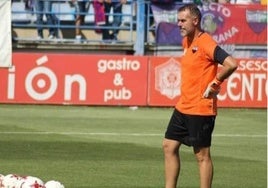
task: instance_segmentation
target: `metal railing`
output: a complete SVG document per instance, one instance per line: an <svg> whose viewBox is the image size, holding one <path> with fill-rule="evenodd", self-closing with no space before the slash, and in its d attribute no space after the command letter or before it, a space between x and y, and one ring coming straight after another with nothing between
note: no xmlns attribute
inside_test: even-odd
<svg viewBox="0 0 268 188"><path fill-rule="evenodd" d="M156 54L166 54L181 51L181 45L169 45L160 46L155 37L157 30L155 26L155 17L153 15L151 7L151 1L147 0L128 0L126 4L123 5L122 12L118 15L122 16L122 23L120 26L104 25L96 25L94 17L93 0L85 0L87 3L87 11L82 13L76 12L74 7L69 5L71 0L44 0L53 2L53 7L51 13L57 17L58 21L55 25L50 25L46 23L42 25L38 25L36 21L36 14L38 13L33 6L25 10L24 0L14 0L12 4L12 23L13 31L20 29L27 32L28 36L21 34L13 35L13 41L18 42L24 41L31 43L40 44L44 43L48 45L53 44L56 42L66 44L76 44L75 33L75 29L78 27L85 33L86 33L82 40L83 48L91 46L91 49L100 49L99 44L103 44L102 35L100 34L96 34L96 31L105 30L119 29L119 35L118 40L107 43L105 45L111 44L111 49L118 44L118 48L124 50L123 46L127 46L130 49L137 55L144 55L147 49L152 51ZM62 34L56 39L50 39L46 38L41 40L36 40L37 34L37 26L40 26L47 30L49 28L57 28ZM236 51L243 53L252 49L259 51L266 51L266 45L250 45L250 49L247 45L232 44L232 50L234 47ZM77 14L85 15L85 23L79 26L75 25L75 19ZM106 13L111 23L113 20L113 12ZM65 49L71 46L59 45L55 47ZM31 35L28 35L28 30L31 30ZM177 2L176 5L180 5L182 3ZM116 2L120 0L112 0ZM51 12L43 12L47 14ZM227 52L229 47L227 45ZM44 15L44 21L46 18Z"/></svg>
<svg viewBox="0 0 268 188"><path fill-rule="evenodd" d="M151 1L145 0L128 0L127 3L122 5L122 13L118 14L114 14L113 11L106 14L108 17L111 24L113 21L113 15L117 15L122 17L122 23L120 26L104 25L97 25L95 22L95 17L93 5L93 0L84 0L87 4L86 12L76 12L75 7L70 4L71 0L44 0L52 2L52 8L51 12L38 12L35 8L35 6L29 7L25 9L24 0L17 0L12 3L12 24L13 30L20 29L28 30L31 29L32 33L31 35L25 35L19 34L13 37L13 41L26 41L34 43L40 43L44 42L48 43L57 41L59 43L72 43L76 44L75 33L75 29L77 28L81 29L83 33L86 33L81 41L82 44L93 45L104 42L100 33L96 34L99 30L108 30L119 29L119 36L117 41L112 41L112 44L122 44L132 46L134 53L140 55L144 55L145 47L149 45L155 45L155 30L154 19L151 7ZM55 28L61 32L57 39L49 39L47 36L42 39L37 40L37 27L40 27L47 31L50 28ZM47 24L45 14L51 14L57 18L57 23L51 24ZM86 16L85 17L84 23L79 26L75 25L75 19L78 14ZM43 24L37 24L36 20L39 13L43 13L44 14L43 18L44 22ZM33 3L36 0L32 0Z"/></svg>
<svg viewBox="0 0 268 188"><path fill-rule="evenodd" d="M136 54L141 55L144 53L144 45L150 43L154 43L154 39L151 35L153 29L152 24L153 16L150 10L150 1L138 0L130 0L122 6L122 13L118 16L122 16L122 23L120 26L104 25L95 25L93 3L93 0L87 0L87 11L82 13L76 12L74 7L69 4L70 0L45 0L52 2L52 12L40 12L44 14L52 14L58 19L57 23L51 24L46 23L46 16L43 16L44 24L37 24L36 20L38 12L34 6L26 8L25 9L24 0L15 0L12 4L12 27L13 31L17 29L32 30L32 34L28 35L18 34L13 37L13 41L25 41L37 43L44 42L54 42L56 41L62 43L76 43L74 33L76 28L80 29L85 33L91 32L90 37L86 35L82 38L82 43L90 45L103 42L101 34L95 34L101 30L119 29L119 36L117 41L113 41L113 45L118 43L128 45L132 45ZM57 39L52 40L45 37L41 40L37 40L37 31L33 31L38 27L42 27L45 31L50 28L55 28L59 30L60 34ZM85 23L79 26L75 26L75 18L77 14L85 15ZM110 12L105 14L109 17L109 21L112 22L114 13ZM64 35L64 33L69 33L69 35Z"/></svg>
<svg viewBox="0 0 268 188"><path fill-rule="evenodd" d="M126 31L129 36L124 38L120 40L120 42L131 43L135 41L133 34L135 21L134 17L136 13L135 10L135 6L136 6L134 1L129 1L123 5L121 14L114 14L113 12L107 13L111 24L113 20L113 15L122 16L122 23L120 26L100 25L96 25L94 22L94 14L93 5L92 1L87 1L87 12L76 12L74 7L70 4L70 0L48 0L52 2L52 12L39 12L33 7L30 9L25 9L23 0L20 1L16 1L12 3L12 28L14 29L18 28L31 29L36 29L38 26L44 29L55 28L60 31L65 30L73 31L77 28L84 30L92 30L92 31L117 29L121 31ZM78 14L85 16L84 24L77 26L75 24L75 19ZM47 24L46 14L51 14L57 18L57 23L51 24ZM18 36L13 38L15 40L31 40L36 41L36 36L28 37ZM36 21L36 15L40 13L44 14L43 19L44 23L38 25ZM69 38L62 35L58 39L72 42L75 38ZM85 37L83 40L88 43L96 41L100 41L103 39L90 39Z"/></svg>

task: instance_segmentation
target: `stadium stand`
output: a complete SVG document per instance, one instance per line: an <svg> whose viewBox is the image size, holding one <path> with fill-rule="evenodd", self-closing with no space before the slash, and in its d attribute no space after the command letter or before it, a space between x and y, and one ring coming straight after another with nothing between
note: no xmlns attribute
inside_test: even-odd
<svg viewBox="0 0 268 188"><path fill-rule="evenodd" d="M113 41L110 43L103 43L101 34L99 32L100 29L111 29L115 28L111 26L95 25L95 14L92 2L94 0L89 0L87 12L85 14L85 24L80 26L83 34L83 39L82 43L75 43L75 8L71 6L68 0L53 0L53 5L52 12L58 17L60 21L57 26L60 31L60 38L51 40L46 39L42 40L36 40L37 33L36 30L36 17L34 8L30 9L25 7L24 0L12 0L12 27L13 49L27 51L31 50L38 51L42 50L65 51L75 51L89 53L122 53L143 55L145 54L164 55L162 54L168 55L176 53L181 50L181 46L179 44L181 39L179 36L175 38L174 32L178 31L178 27L171 23L155 23L155 15L150 11L151 1L143 0L128 0L126 4L123 5L122 12L122 23L119 27L120 31L118 37L119 41ZM227 45L227 48L235 48L243 53L247 49L249 45L237 45ZM249 44L255 49L263 51L266 50L266 45L259 45ZM109 22L113 22L112 17L113 12L111 10L109 18ZM180 5L182 2L176 2L175 5ZM163 17L169 17L168 15L159 15ZM47 28L48 24L42 27ZM46 19L44 15L44 20Z"/></svg>
<svg viewBox="0 0 268 188"><path fill-rule="evenodd" d="M84 39L81 44L76 44L74 35L75 25L75 8L71 6L69 2L65 0L53 0L52 12L55 14L60 21L57 26L60 31L60 38L51 40L48 39L36 40L37 35L36 30L36 17L34 7L30 10L25 8L24 0L17 0L12 2L12 21L13 43L13 49L20 49L22 50L31 48L32 49L58 49L60 48L73 50L75 49L80 50L82 48L88 51L91 50L118 50L129 53L132 53L134 44L135 44L135 40L136 32L133 27L134 22L133 17L135 15L136 7L135 8L136 3L129 1L123 5L122 14L122 25L119 27L120 31L118 41L112 41L112 43L104 44L103 45L100 33L96 32L99 29L112 29L112 26L95 26L94 9L91 1L89 1L87 11L85 17L85 24L81 25L80 27L83 33ZM112 17L113 12L111 10L109 18L109 22L113 22ZM50 26L43 24L44 30ZM46 36L46 31L43 32ZM64 47L61 46L64 42ZM44 21L46 19L44 15Z"/></svg>
<svg viewBox="0 0 268 188"><path fill-rule="evenodd" d="M55 14L61 22L67 21L68 22L76 21L75 20L75 8L71 6L68 2L54 2L52 5L52 12L55 13Z"/></svg>
<svg viewBox="0 0 268 188"><path fill-rule="evenodd" d="M12 10L11 8L12 14L12 23L14 24L16 23L27 24L31 23L32 19L32 14L27 11L25 7L25 3L21 1L19 2L13 2L12 5Z"/></svg>

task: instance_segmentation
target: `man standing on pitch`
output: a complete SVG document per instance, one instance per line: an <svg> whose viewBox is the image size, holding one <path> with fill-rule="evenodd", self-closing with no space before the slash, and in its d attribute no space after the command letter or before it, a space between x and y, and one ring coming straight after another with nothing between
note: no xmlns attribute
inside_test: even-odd
<svg viewBox="0 0 268 188"><path fill-rule="evenodd" d="M165 188L174 188L176 187L180 169L180 160L179 151L181 144L193 147L193 151L196 157L199 166L200 180L200 188L211 188L213 175L213 166L210 154L211 139L217 112L217 94L219 93L221 83L236 70L237 66L235 59L230 56L216 44L212 37L202 31L201 26L201 12L195 4L188 4L179 8L178 13L178 25L180 29L180 33L183 38L182 45L184 49L184 53L181 59L181 97L176 105L167 128L163 142L163 148L165 160ZM221 71L217 72L218 67L218 63L222 65Z"/></svg>

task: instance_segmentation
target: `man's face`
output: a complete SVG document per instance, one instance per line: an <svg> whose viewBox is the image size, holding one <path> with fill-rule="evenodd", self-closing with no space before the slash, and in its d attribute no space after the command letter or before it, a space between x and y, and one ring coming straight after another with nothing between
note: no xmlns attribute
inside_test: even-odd
<svg viewBox="0 0 268 188"><path fill-rule="evenodd" d="M186 10L178 12L178 25L180 29L180 32L181 36L185 37L186 36L191 36L193 35L196 28L198 24L198 19L190 14L189 10Z"/></svg>

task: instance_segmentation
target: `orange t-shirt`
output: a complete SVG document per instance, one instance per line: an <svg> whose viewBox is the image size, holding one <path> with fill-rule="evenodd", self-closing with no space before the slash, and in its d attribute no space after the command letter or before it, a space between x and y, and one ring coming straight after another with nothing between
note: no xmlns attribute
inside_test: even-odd
<svg viewBox="0 0 268 188"><path fill-rule="evenodd" d="M208 33L203 33L196 38L195 38L190 47L185 37L182 42L184 50L184 54L181 59L181 97L176 105L176 109L185 114L194 115L216 115L217 111L217 98L204 98L203 95L209 83L216 77L217 71L218 63L214 61L214 51L217 44Z"/></svg>

